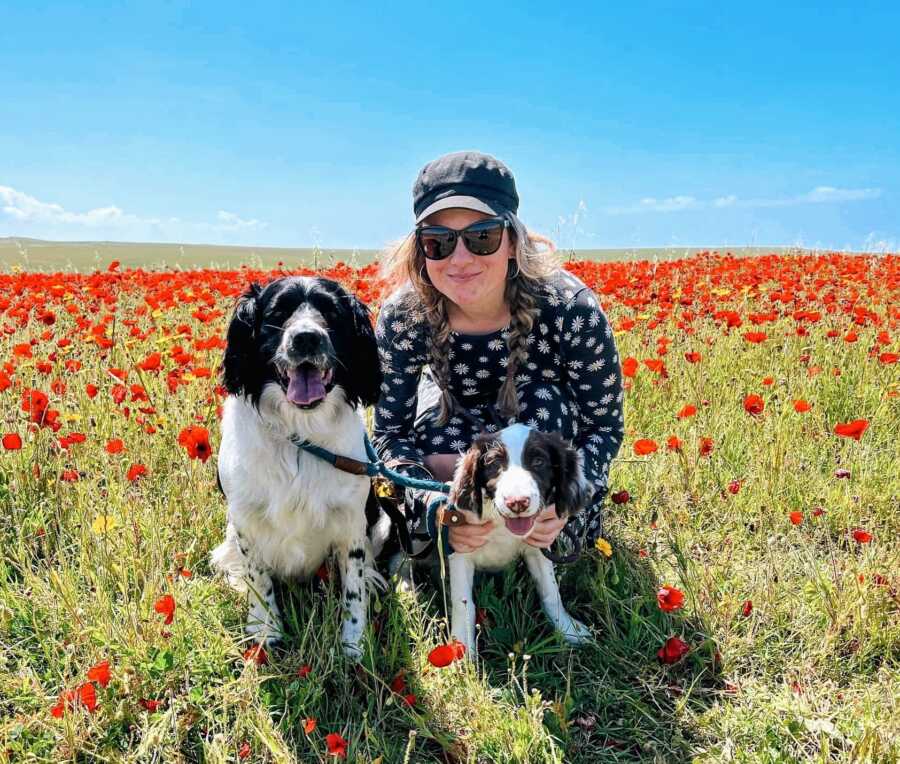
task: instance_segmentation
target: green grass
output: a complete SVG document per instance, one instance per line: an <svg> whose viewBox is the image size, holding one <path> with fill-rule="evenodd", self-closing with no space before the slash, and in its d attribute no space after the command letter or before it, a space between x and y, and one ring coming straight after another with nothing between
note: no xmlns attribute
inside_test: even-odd
<svg viewBox="0 0 900 764"><path fill-rule="evenodd" d="M226 510L215 486L214 462L190 461L175 439L197 414L218 442L214 380L199 378L169 394L162 375L134 371L134 361L169 343L159 331L146 340L118 339L105 358L89 343L61 352L49 377L22 361L15 378L45 390L54 377L66 380L66 393L50 397L66 422L60 431L27 433L17 388L1 392L3 431L23 433L23 450L0 453L0 762L235 762L245 742L252 762L326 761L325 734L336 731L349 741L349 762L391 762L892 762L900 758L900 512L900 399L885 394L897 388L896 367L863 360L877 329L863 326L854 345L822 339L829 326L845 329L845 319L827 315L811 337L793 337L789 318L770 324L768 344L753 347L712 323L698 322L695 336L640 327L616 336L621 356L651 357L645 342L664 332L671 337L665 382L642 367L626 397L627 438L610 478L613 491L628 489L630 502L607 507L606 534L614 550L609 561L594 551L562 571L562 590L572 612L597 630L597 644L573 651L557 640L540 611L532 584L520 569L479 583L476 601L488 614L475 663L434 670L425 656L446 634L441 589L422 587L417 597L393 590L373 601L366 656L357 670L340 654L338 584L290 583L281 592L289 635L265 667L243 661L245 604L208 568L208 553L223 537ZM93 715L77 707L58 720L49 713L61 693L84 682L88 667L109 659L113 677ZM128 383L143 383L157 411L143 417L158 429L151 436L138 421L137 402L126 419L110 399L108 367L131 369ZM686 640L691 652L674 666L660 665L655 652L671 634ZM686 607L668 615L656 606L656 588L665 582L685 591ZM138 326L170 327L190 320L190 304L159 316L141 315ZM833 423L861 417L872 423L859 442L834 436ZM0 359L10 359L12 345L36 336L47 327L29 323L2 339ZM173 624L165 627L153 603L166 592L177 602ZM765 414L753 419L741 407L747 391L766 398ZM654 438L662 448L649 457L635 457L630 447L636 438ZM389 686L400 670L417 702L410 708ZM122 292L116 314L133 318L141 296ZM123 476L131 462L145 463L150 474L133 484ZM74 430L88 439L61 452L55 439ZM826 372L810 378L798 358L808 352ZM853 542L847 529L860 526L875 535L870 545ZM665 439L676 432L686 443L682 455L665 451ZM127 452L110 456L103 447L113 436L125 439ZM701 458L695 445L703 434L714 438L713 454ZM115 517L116 527L104 533L92 527L99 515ZM674 414L687 402L699 407L697 416L679 421ZM794 397L815 404L807 415L793 412ZM81 358L81 371L64 373L63 358ZM55 331L67 334L72 322L60 309ZM76 483L58 480L66 467L84 473ZM687 364L682 353L700 348L703 364ZM215 365L218 351L198 351L198 362ZM608 311L613 323L630 312L616 303ZM156 713L143 709L141 699L163 701ZM53 342L34 346L36 358L54 350ZM84 394L86 382L102 386L94 400ZM801 509L805 521L793 527L787 515ZM317 719L316 731L303 733L306 718ZM726 488L735 479L744 481L737 495ZM850 469L850 479L835 478L837 467Z"/></svg>

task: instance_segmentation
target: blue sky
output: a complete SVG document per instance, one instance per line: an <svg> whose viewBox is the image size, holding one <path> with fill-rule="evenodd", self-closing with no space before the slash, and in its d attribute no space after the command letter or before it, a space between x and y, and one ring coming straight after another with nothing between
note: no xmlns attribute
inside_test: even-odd
<svg viewBox="0 0 900 764"><path fill-rule="evenodd" d="M411 185L420 166L441 153L473 147L497 155L512 168L521 196L520 218L566 247L798 244L836 248L900 249L900 56L896 51L900 3L732 3L624 4L471 3L440 4L161 2L5 4L0 19L0 235L75 240L177 241L266 245L374 248L405 234L411 226Z"/></svg>

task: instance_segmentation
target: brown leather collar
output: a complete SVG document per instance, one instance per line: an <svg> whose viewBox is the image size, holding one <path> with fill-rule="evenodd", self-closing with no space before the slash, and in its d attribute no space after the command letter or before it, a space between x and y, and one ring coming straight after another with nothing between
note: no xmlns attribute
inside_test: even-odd
<svg viewBox="0 0 900 764"><path fill-rule="evenodd" d="M448 526L459 526L468 524L466 518L460 510L452 509L442 506L438 508L437 519L438 524Z"/></svg>

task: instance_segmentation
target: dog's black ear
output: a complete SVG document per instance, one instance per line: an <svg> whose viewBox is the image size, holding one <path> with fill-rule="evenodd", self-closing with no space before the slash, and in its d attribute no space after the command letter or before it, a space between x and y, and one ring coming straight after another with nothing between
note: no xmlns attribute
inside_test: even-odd
<svg viewBox="0 0 900 764"><path fill-rule="evenodd" d="M454 475L449 496L450 502L459 509L475 512L479 518L482 516L483 508L484 471L482 461L485 450L484 444L476 440L460 461Z"/></svg>
<svg viewBox="0 0 900 764"><path fill-rule="evenodd" d="M377 344L371 320L370 311L366 304L353 295L348 293L349 302L354 324L354 332L351 347L352 369L346 380L348 400L353 403L360 400L365 407L375 405L380 397L383 378Z"/></svg>
<svg viewBox="0 0 900 764"><path fill-rule="evenodd" d="M258 395L261 390L263 369L257 357L257 343L260 319L258 299L262 291L262 287L254 281L245 290L236 304L227 333L227 343L223 361L223 383L229 393L235 395Z"/></svg>
<svg viewBox="0 0 900 764"><path fill-rule="evenodd" d="M590 488L584 479L577 451L564 439L560 437L552 440L550 444L551 460L554 469L555 507L558 517L564 517L576 514L585 508L590 498Z"/></svg>

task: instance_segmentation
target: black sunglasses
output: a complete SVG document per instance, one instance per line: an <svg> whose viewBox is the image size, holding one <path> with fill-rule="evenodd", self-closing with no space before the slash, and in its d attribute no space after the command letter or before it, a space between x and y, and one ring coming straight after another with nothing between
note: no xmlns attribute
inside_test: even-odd
<svg viewBox="0 0 900 764"><path fill-rule="evenodd" d="M428 260L441 260L447 258L455 249L458 237L461 237L466 247L472 254L482 256L494 254L500 247L504 231L509 225L509 221L504 218L491 218L478 221L460 230L434 225L421 226L415 230L417 248Z"/></svg>

